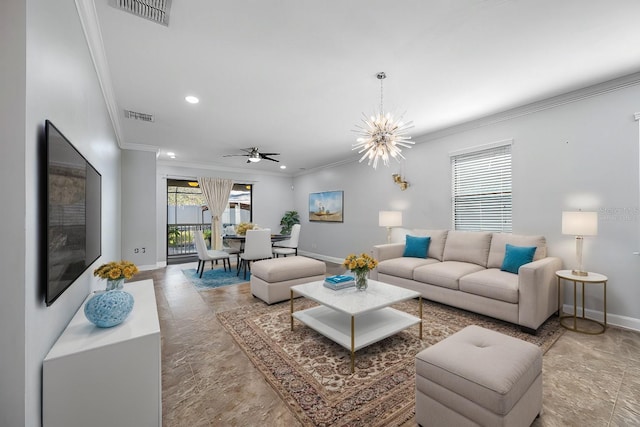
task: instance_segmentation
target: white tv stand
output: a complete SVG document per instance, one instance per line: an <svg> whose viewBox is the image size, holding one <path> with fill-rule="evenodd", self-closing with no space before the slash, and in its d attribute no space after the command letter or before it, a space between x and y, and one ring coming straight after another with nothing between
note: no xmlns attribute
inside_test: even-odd
<svg viewBox="0 0 640 427"><path fill-rule="evenodd" d="M158 427L162 425L161 382L161 338L154 290L152 279L125 284L124 290L132 294L135 300L133 311L123 323L111 328L97 328L85 318L83 304L45 358L43 364L43 427L127 426L146 427Z"/></svg>

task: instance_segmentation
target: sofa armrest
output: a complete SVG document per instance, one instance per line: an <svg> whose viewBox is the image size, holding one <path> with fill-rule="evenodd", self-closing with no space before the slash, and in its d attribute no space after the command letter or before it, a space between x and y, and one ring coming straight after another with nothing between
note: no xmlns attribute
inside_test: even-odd
<svg viewBox="0 0 640 427"><path fill-rule="evenodd" d="M519 325L536 330L554 313L558 310L558 286L555 272L562 268L562 262L560 258L554 257L547 257L521 266L518 272L519 280Z"/></svg>
<svg viewBox="0 0 640 427"><path fill-rule="evenodd" d="M373 247L372 256L380 262L385 260L402 257L404 252L405 243L392 243L390 244L374 245ZM378 270L377 268L370 271L370 277L373 281L378 279Z"/></svg>
<svg viewBox="0 0 640 427"><path fill-rule="evenodd" d="M379 261L383 261L389 259L398 258L403 256L405 245L404 243L392 243L388 244L377 245L373 246L373 257Z"/></svg>

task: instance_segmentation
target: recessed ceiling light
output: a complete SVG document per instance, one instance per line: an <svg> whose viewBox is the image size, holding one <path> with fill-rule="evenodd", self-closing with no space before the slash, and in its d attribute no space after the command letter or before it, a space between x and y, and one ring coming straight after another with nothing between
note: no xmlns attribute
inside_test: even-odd
<svg viewBox="0 0 640 427"><path fill-rule="evenodd" d="M173 159L175 159L175 153L173 152L167 152L167 154L166 152L167 156Z"/></svg>
<svg viewBox="0 0 640 427"><path fill-rule="evenodd" d="M185 99L188 103L195 104L199 103L199 99L197 97L190 95L188 96L186 96Z"/></svg>
<svg viewBox="0 0 640 427"><path fill-rule="evenodd" d="M280 169L286 169L286 165L280 165Z"/></svg>

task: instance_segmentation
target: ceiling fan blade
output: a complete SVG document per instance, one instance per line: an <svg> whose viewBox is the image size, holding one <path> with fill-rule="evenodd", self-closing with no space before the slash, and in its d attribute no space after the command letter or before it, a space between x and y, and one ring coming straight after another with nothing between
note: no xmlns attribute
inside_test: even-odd
<svg viewBox="0 0 640 427"><path fill-rule="evenodd" d="M252 160L257 161L263 159L275 162L280 162L276 159L269 156L273 156L280 155L280 153L260 153L257 147L253 147L249 149L240 149L248 154L240 154L224 155L221 157L249 157L246 163L251 163Z"/></svg>

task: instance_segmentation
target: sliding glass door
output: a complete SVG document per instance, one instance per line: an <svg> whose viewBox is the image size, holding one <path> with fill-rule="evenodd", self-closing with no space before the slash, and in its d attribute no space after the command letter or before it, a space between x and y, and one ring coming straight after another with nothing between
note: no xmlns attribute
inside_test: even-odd
<svg viewBox="0 0 640 427"><path fill-rule="evenodd" d="M196 253L194 241L194 232L202 232L208 244L210 244L211 230L211 216L197 181L171 179L167 179L167 262L176 261L182 258L192 258ZM229 203L222 216L223 229L230 225L234 226L242 222L252 222L252 184L234 184L229 199Z"/></svg>

